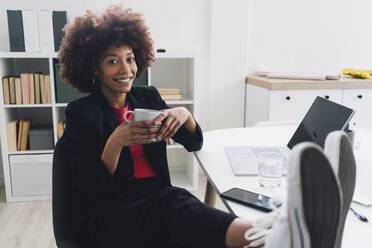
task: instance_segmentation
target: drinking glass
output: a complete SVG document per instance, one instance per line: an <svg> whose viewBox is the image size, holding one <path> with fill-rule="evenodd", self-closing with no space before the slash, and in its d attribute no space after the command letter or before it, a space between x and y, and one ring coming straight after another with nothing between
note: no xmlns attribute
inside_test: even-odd
<svg viewBox="0 0 372 248"><path fill-rule="evenodd" d="M284 159L283 155L277 152L262 152L258 154L259 164L258 162L259 170L258 177L260 186L265 187L279 187L281 183L282 171Z"/></svg>

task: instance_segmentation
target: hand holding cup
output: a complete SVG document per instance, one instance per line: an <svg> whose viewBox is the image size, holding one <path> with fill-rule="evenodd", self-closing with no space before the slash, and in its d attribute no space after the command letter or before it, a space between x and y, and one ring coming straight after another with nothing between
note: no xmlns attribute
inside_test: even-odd
<svg viewBox="0 0 372 248"><path fill-rule="evenodd" d="M130 123L140 129L134 129L134 131L136 131L141 134L147 133L152 135L155 136L148 139L144 139L143 142L146 143L156 142L157 141L156 136L156 134L160 127L160 123L158 124L155 123L155 119L160 116L163 112L158 110L146 109L142 109L138 108L133 111L126 111L123 116L126 122L126 123ZM130 114L134 117L130 119L128 119L128 118ZM148 132L144 131L148 128ZM153 132L156 131L156 133Z"/></svg>

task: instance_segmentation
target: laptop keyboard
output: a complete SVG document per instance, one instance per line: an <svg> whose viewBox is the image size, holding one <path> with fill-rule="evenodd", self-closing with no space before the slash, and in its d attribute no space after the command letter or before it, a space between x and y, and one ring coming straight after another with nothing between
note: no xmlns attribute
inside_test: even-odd
<svg viewBox="0 0 372 248"><path fill-rule="evenodd" d="M266 147L262 146L264 147L251 147L251 148L253 152L256 156L260 153L264 152L268 152L281 153L283 152L283 148L279 147Z"/></svg>
<svg viewBox="0 0 372 248"><path fill-rule="evenodd" d="M283 174L286 174L288 159L291 151L288 147L284 146L243 146L239 147L223 147L226 154L233 172L237 176L249 176L258 174L258 161L259 153L265 152L269 152L280 153L285 157L283 165Z"/></svg>

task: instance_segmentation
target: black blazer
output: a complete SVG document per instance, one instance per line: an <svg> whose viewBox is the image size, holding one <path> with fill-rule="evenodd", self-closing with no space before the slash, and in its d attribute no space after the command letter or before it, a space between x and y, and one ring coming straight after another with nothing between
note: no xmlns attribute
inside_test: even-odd
<svg viewBox="0 0 372 248"><path fill-rule="evenodd" d="M136 198L131 189L131 185L133 181L133 162L129 147L124 147L121 153L116 171L113 176L108 171L105 165L101 159L101 155L108 138L117 126L120 125L120 121L116 113L104 97L101 92L95 92L86 97L77 100L68 104L65 112L66 116L66 128L63 135L60 140L59 144L63 150L67 151L69 164L73 175L70 182L80 200L71 204L75 205L75 223L81 223L86 222L90 217L104 208L121 201L127 201ZM127 95L128 102L132 108L165 109L170 108L161 98L155 87L150 86L134 86ZM164 141L144 145L144 151L148 159L153 170L159 177L165 186L171 185L166 153L166 145ZM192 134L182 125L173 138L177 142L181 144L189 151L194 151L202 149L203 137L199 124L195 135Z"/></svg>

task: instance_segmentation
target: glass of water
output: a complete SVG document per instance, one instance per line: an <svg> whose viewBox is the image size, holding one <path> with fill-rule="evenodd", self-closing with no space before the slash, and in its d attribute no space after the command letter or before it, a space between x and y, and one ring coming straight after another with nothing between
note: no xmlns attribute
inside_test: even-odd
<svg viewBox="0 0 372 248"><path fill-rule="evenodd" d="M258 162L259 170L258 177L260 186L272 188L273 187L279 187L281 183L282 171L283 167L284 157L281 153L275 152L261 152L258 154L259 164Z"/></svg>

